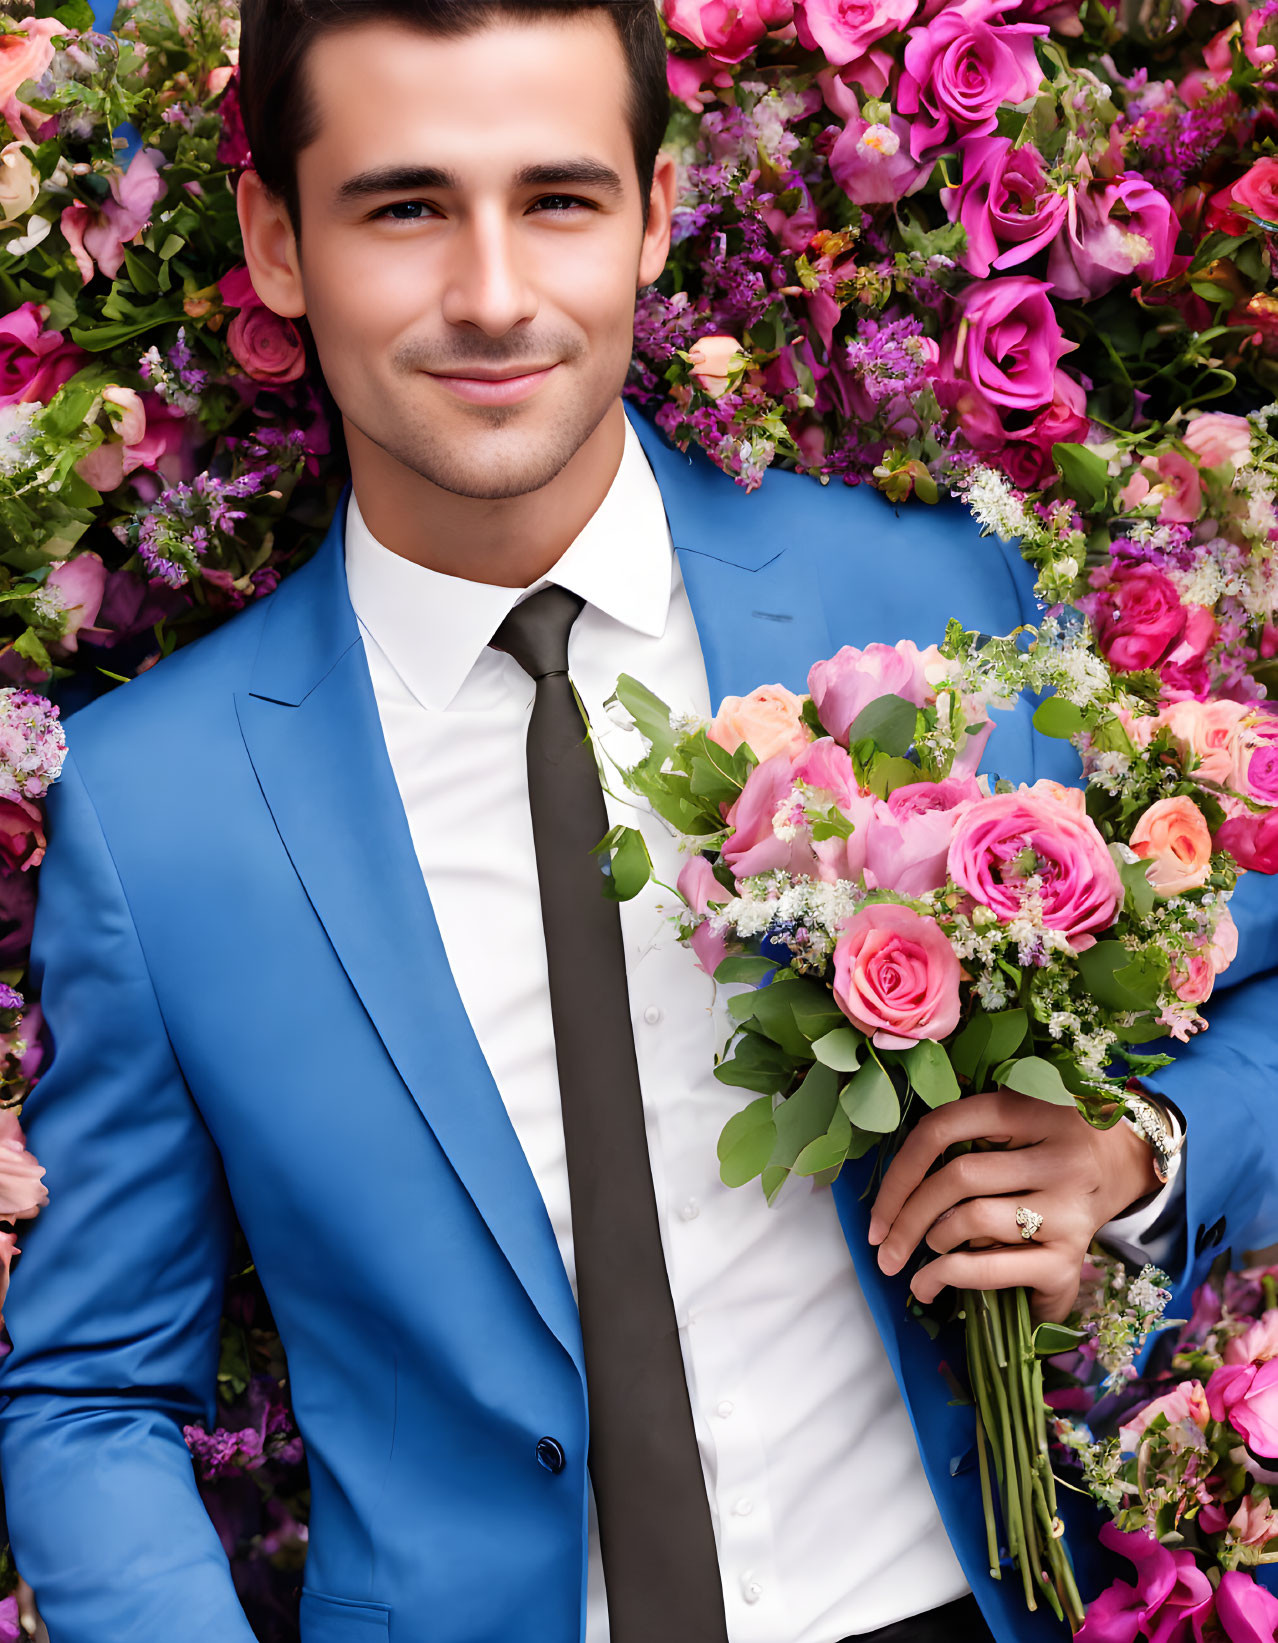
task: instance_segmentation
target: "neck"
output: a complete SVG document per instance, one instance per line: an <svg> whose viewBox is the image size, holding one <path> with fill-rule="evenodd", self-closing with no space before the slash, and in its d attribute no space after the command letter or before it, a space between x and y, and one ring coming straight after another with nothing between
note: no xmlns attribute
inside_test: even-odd
<svg viewBox="0 0 1278 1643"><path fill-rule="evenodd" d="M471 498L450 493L401 463L346 423L353 492L368 529L380 544L403 557L442 574L491 585L525 588L552 569L601 505L620 467L625 437L625 416L620 398L557 476L537 492L495 500Z"/></svg>

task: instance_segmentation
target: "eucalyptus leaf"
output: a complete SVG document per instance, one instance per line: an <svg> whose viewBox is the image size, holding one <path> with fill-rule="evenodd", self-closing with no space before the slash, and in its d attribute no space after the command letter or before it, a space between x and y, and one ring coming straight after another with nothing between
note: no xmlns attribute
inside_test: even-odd
<svg viewBox="0 0 1278 1643"><path fill-rule="evenodd" d="M934 1040L921 1040L909 1050L904 1052L902 1057L911 1085L928 1107L935 1108L958 1098L960 1091L956 1076L948 1055L942 1046Z"/></svg>
<svg viewBox="0 0 1278 1643"><path fill-rule="evenodd" d="M810 1142L824 1135L829 1128L839 1099L838 1076L829 1068L816 1063L810 1070L796 1091L775 1109L776 1143L768 1162L772 1166L793 1168L800 1154Z"/></svg>
<svg viewBox="0 0 1278 1643"><path fill-rule="evenodd" d="M850 747L861 741L871 741L883 753L899 757L906 753L914 740L918 711L914 704L895 694L887 694L872 701L857 715L848 732L847 741Z"/></svg>
<svg viewBox="0 0 1278 1643"><path fill-rule="evenodd" d="M1055 1105L1075 1106L1075 1099L1062 1080L1060 1072L1051 1062L1036 1056L1027 1056L1001 1065L994 1070L995 1081L1002 1087Z"/></svg>
<svg viewBox="0 0 1278 1643"><path fill-rule="evenodd" d="M1086 716L1081 708L1058 695L1054 695L1043 701L1035 711L1032 722L1035 729L1046 736L1059 739L1067 739L1083 731L1087 724Z"/></svg>
<svg viewBox="0 0 1278 1643"><path fill-rule="evenodd" d="M1024 1041L1028 1027L1028 1017L1023 1009L1015 1008L1005 1011L989 1013L983 1012L973 1016L954 1043L951 1060L956 1072L978 1089L985 1084L990 1067L1011 1057Z"/></svg>
<svg viewBox="0 0 1278 1643"><path fill-rule="evenodd" d="M746 984L757 986L775 971L777 966L773 961L753 955L730 955L721 961L714 973L714 980L721 984Z"/></svg>
<svg viewBox="0 0 1278 1643"><path fill-rule="evenodd" d="M856 1129L884 1135L894 1130L900 1122L901 1114L898 1096L890 1078L878 1061L872 1058L844 1087L840 1095L840 1103L845 1114Z"/></svg>
<svg viewBox="0 0 1278 1643"><path fill-rule="evenodd" d="M844 1026L827 1033L813 1042L812 1049L819 1062L840 1072L854 1072L859 1068L861 1052L865 1042L864 1034L849 1026Z"/></svg>
<svg viewBox="0 0 1278 1643"><path fill-rule="evenodd" d="M762 1173L768 1162L775 1140L775 1126L772 1114L773 1099L765 1094L728 1120L718 1140L717 1153L721 1167L721 1177L727 1186L740 1186Z"/></svg>
<svg viewBox="0 0 1278 1643"><path fill-rule="evenodd" d="M852 1125L840 1107L836 1107L829 1128L825 1134L808 1143L798 1156L793 1167L795 1175L811 1176L838 1169L847 1157L847 1151L852 1139Z"/></svg>

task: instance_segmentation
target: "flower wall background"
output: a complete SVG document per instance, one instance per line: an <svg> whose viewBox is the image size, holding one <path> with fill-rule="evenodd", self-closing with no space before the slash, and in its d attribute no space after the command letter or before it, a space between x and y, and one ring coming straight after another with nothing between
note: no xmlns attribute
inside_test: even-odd
<svg viewBox="0 0 1278 1643"><path fill-rule="evenodd" d="M1105 659L1161 716L1166 738L1244 797L1223 801L1218 838L1246 867L1278 868L1278 721L1265 702L1278 670L1272 543L1278 539L1278 297L1272 286L1278 219L1278 0L1059 0L664 0L682 191L668 272L640 301L630 393L749 489L780 463L827 483L872 483L907 507L969 507L984 526L1019 540L1063 620L1088 624ZM33 0L0 14L0 980L0 1288L45 1190L21 1137L20 1103L44 1055L38 1001L24 1002L26 952L44 837L40 796L60 764L60 715L122 683L275 587L321 541L345 477L340 429L304 331L258 302L241 257L234 184L248 156L236 95L238 18L235 0ZM288 1409L286 1367L245 1248L225 1306L219 1428L187 1436L250 1619L262 1640L292 1639L305 1545L306 1467ZM1092 767L1120 793L1133 763L1120 742L1092 749Z"/></svg>

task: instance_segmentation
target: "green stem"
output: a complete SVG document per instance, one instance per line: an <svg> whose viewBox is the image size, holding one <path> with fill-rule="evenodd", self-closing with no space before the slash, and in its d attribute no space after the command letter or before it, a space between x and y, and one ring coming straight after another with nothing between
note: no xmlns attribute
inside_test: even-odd
<svg viewBox="0 0 1278 1643"><path fill-rule="evenodd" d="M1026 1537L1020 1490L1012 1474L1016 1457L1008 1399L1007 1360L1002 1338L1003 1333L996 1306L990 1306L990 1294L980 1293L981 1323L993 1372L991 1379L998 1411L998 1424L994 1432L996 1455L1001 1449L1003 1486L1002 1499L1009 1551L1021 1574L1027 1607L1033 1612L1036 1607L1027 1554Z"/></svg>

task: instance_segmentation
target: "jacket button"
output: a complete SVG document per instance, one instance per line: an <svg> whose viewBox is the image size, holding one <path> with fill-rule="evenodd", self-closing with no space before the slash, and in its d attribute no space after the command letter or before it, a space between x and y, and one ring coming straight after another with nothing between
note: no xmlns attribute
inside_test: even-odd
<svg viewBox="0 0 1278 1643"><path fill-rule="evenodd" d="M543 1437L537 1444L536 1453L539 1463L553 1474L562 1472L566 1464L566 1457L563 1449L557 1441L550 1437Z"/></svg>

